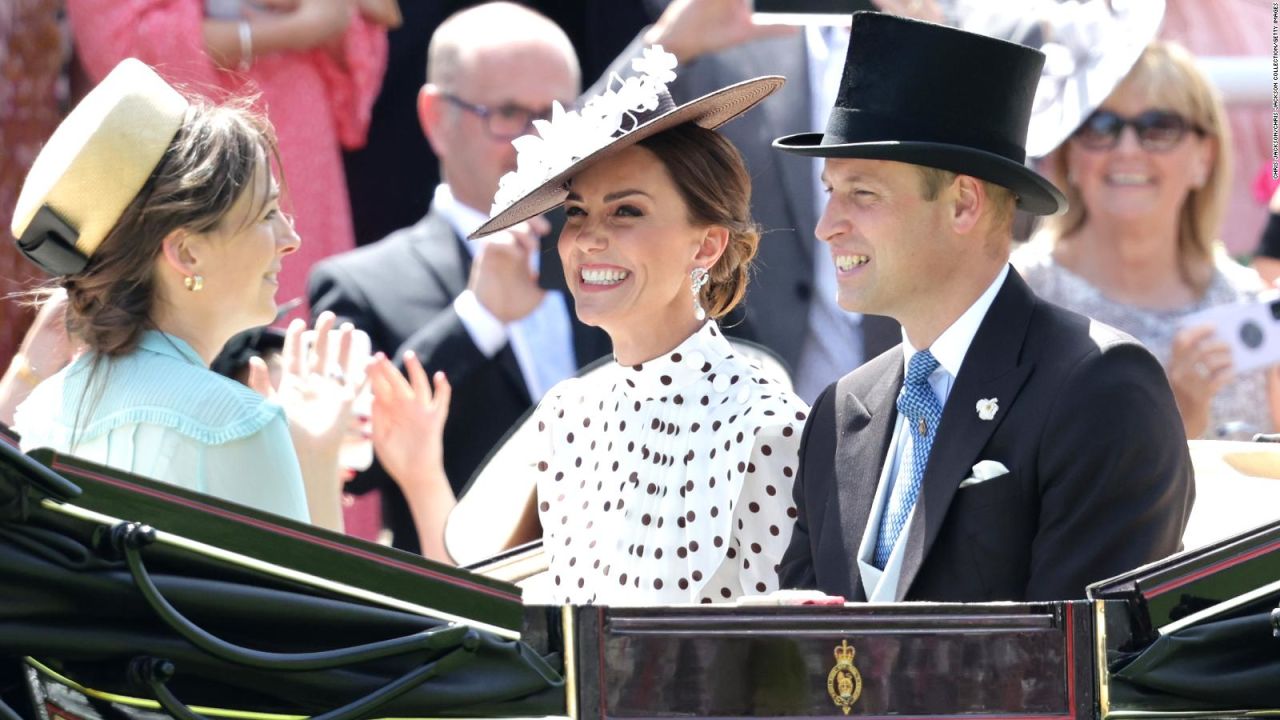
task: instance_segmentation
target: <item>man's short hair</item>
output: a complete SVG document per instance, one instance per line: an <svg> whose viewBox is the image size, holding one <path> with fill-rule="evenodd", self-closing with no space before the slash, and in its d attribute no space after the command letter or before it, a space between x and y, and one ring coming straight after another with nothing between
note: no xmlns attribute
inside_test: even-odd
<svg viewBox="0 0 1280 720"><path fill-rule="evenodd" d="M1011 232L1016 202L1016 196L1011 190L995 183L979 179L983 185L991 207L992 224L1001 231L1007 227ZM959 173L926 166L916 166L921 180L921 196L928 201L936 200L942 190L953 182Z"/></svg>

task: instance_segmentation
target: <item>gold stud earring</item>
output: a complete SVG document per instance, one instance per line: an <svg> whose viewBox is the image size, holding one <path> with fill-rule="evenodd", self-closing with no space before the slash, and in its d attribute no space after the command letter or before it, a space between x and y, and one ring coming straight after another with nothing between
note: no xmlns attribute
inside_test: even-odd
<svg viewBox="0 0 1280 720"><path fill-rule="evenodd" d="M184 278L184 286L188 291L195 292L199 292L203 287L204 280L202 276L198 274L194 274Z"/></svg>

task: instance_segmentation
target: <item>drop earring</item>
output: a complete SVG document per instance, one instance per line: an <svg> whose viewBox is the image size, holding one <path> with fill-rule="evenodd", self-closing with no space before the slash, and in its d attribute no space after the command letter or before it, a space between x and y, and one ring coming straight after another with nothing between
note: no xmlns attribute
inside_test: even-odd
<svg viewBox="0 0 1280 720"><path fill-rule="evenodd" d="M195 292L202 290L204 281L202 276L198 274L184 277L184 286L188 291Z"/></svg>
<svg viewBox="0 0 1280 720"><path fill-rule="evenodd" d="M700 294L702 289L706 284L709 278L707 270L702 267L695 267L690 271L691 283L691 290L693 297L695 319L701 321L706 319L706 313L701 303Z"/></svg>

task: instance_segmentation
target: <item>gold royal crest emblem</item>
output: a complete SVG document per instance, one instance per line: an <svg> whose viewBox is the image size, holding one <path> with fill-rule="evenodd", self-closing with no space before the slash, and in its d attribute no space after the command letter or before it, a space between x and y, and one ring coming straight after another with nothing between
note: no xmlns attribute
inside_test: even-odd
<svg viewBox="0 0 1280 720"><path fill-rule="evenodd" d="M834 704L841 708L844 714L848 715L852 706L859 698L862 688L862 680L859 672L853 663L856 650L848 644L847 640L843 640L840 646L835 646L834 653L836 663L830 672L827 679L827 690Z"/></svg>

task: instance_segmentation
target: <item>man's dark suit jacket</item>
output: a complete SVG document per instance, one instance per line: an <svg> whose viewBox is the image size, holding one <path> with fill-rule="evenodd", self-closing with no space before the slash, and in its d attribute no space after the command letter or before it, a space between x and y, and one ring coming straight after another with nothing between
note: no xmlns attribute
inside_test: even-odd
<svg viewBox="0 0 1280 720"><path fill-rule="evenodd" d="M394 233L378 242L320 262L311 271L308 294L313 314L328 310L370 334L372 350L384 352L399 364L403 351L413 349L429 372L445 371L453 387L451 407L444 433L445 467L455 492L459 494L486 456L507 431L533 404L514 354L507 344L492 358L486 358L474 344L451 304L466 287L471 265L471 255L445 219L431 211L418 224ZM403 494L377 463L354 481L356 491L376 487L382 489L384 523L393 530L397 547L417 552L420 546ZM607 338L600 330L583 326L572 315L572 297L565 293L579 367L610 351ZM558 258L544 258L544 272L564 285Z"/></svg>
<svg viewBox="0 0 1280 720"><path fill-rule="evenodd" d="M776 137L812 130L808 54L802 32L790 36L756 41L700 58L676 69L677 79L669 88L675 102L686 102L729 85L759 76L773 74L786 76L786 84L759 105L718 129L741 152L752 179L751 215L763 232L745 302L745 320L741 328L727 327L726 331L760 343L777 353L794 370L810 326L809 311L814 295L814 267L819 261L828 272L835 273L830 257L815 257L813 240L818 217L812 168L814 159L779 152L770 147ZM865 315L860 326L864 362L901 340L899 325L889 318ZM629 64L645 47L639 36L609 68L623 77L633 74ZM587 94L602 90L599 84ZM608 80L608 70L600 83Z"/></svg>
<svg viewBox="0 0 1280 720"><path fill-rule="evenodd" d="M1177 552L1193 499L1192 469L1183 427L1163 369L1144 347L1118 331L1038 299L1012 269L970 345L945 406L907 539L899 589L904 599L942 601L1024 601L1084 598L1086 585ZM794 493L800 517L780 567L781 588L816 588L852 600L866 600L856 558L897 419L896 398L903 381L903 351L897 346L833 384L816 401L805 429ZM1001 461L1010 473L964 488L957 488L981 460ZM981 420L976 409L979 400L995 398L999 407L992 421Z"/></svg>

